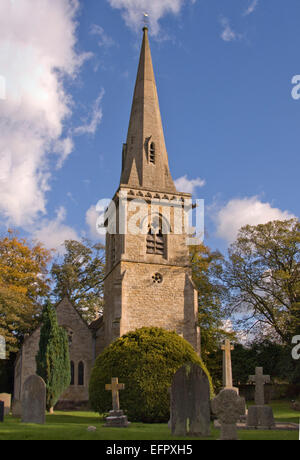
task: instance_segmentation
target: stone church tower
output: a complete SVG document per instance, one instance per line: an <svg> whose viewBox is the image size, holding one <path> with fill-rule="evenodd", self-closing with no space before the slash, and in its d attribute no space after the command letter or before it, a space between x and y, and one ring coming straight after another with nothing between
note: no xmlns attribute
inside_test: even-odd
<svg viewBox="0 0 300 460"><path fill-rule="evenodd" d="M170 174L148 37L148 29L144 27L144 35L129 125L127 141L123 148L122 170L120 184L107 213L106 260L106 274L104 284L104 315L89 325L84 322L68 298L62 299L56 307L58 322L69 334L72 380L70 386L60 399L57 407L63 409L83 408L88 406L88 386L93 365L98 355L113 341L128 332L144 326L155 326L175 331L188 341L200 355L200 332L197 323L198 304L197 293L192 283L187 242L185 203L192 195L178 192ZM18 408L22 399L23 384L28 376L36 373L36 356L39 347L40 327L25 340L17 357L15 365L14 408ZM115 219L111 224L110 209Z"/></svg>
<svg viewBox="0 0 300 460"><path fill-rule="evenodd" d="M148 29L145 27L137 77L126 144L123 149L121 181L113 200L116 218L116 229L107 221L108 230L106 238L106 257L107 263L104 290L105 301L104 316L97 334L98 338L96 347L98 352L117 338L128 332L144 326L155 326L175 331L189 341L196 351L200 354L200 333L197 323L198 302L197 293L192 283L186 234L183 229L184 215L184 200L191 200L191 194L178 193L170 173L157 92L148 37ZM142 232L138 233L128 230L129 222L134 219Z"/></svg>

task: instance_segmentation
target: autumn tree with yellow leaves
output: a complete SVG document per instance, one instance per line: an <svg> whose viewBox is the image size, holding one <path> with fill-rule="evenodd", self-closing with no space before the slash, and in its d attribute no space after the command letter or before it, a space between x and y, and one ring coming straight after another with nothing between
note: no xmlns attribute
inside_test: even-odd
<svg viewBox="0 0 300 460"><path fill-rule="evenodd" d="M0 239L0 335L5 337L8 353L17 351L22 340L26 334L30 334L35 328L39 321L41 313L41 307L40 300L49 294L50 289L47 274L47 266L51 259L51 252L47 250L39 243L33 245L23 238L19 238L13 231L9 230L7 234Z"/></svg>

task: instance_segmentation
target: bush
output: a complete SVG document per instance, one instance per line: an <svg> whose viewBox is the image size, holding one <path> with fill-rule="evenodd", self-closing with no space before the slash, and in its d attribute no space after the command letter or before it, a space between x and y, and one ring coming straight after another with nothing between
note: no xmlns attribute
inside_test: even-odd
<svg viewBox="0 0 300 460"><path fill-rule="evenodd" d="M91 377L89 390L90 394L90 402L93 409L102 414L112 409L112 401L111 392L105 390L105 384L110 383L112 377L118 377L120 383L125 383L125 390L120 391L120 406L128 416L129 420L150 423L168 422L170 413L169 406L170 397L168 391L175 373L182 365L188 362L198 363L206 373L210 380L212 395L213 393L210 376L202 361L189 343L174 332L170 332L157 328L145 328L128 333L110 345L97 359Z"/></svg>

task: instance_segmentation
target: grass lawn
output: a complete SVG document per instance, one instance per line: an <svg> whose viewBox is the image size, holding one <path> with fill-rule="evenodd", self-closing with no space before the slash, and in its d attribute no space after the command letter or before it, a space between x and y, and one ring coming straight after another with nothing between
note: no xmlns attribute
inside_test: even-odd
<svg viewBox="0 0 300 460"><path fill-rule="evenodd" d="M121 429L115 428L103 428L103 421L98 414L87 412L56 412L55 414L47 416L47 421L45 426L21 424L19 419L14 419L10 416L6 418L4 423L0 425L0 440L167 440L186 440L189 438L179 438L172 437L166 424L152 424L132 423L130 427ZM244 430L239 432L239 439L244 440L298 440L299 436L298 431L252 431ZM274 402L272 405L275 417L277 421L299 423L299 414L291 410L288 402ZM213 428L211 437L206 439L214 440L219 438L219 431ZM87 432L87 427L92 425L97 427L97 431L91 433Z"/></svg>

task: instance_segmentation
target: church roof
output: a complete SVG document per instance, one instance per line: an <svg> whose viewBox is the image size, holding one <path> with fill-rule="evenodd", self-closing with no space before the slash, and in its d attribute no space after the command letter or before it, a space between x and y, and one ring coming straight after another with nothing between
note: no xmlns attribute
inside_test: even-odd
<svg viewBox="0 0 300 460"><path fill-rule="evenodd" d="M168 192L177 192L170 173L160 110L155 78L148 35L148 28L144 27L143 40L132 106L127 138L127 142L124 146L123 153L123 160L121 180L121 185L126 185L132 187L140 187Z"/></svg>

